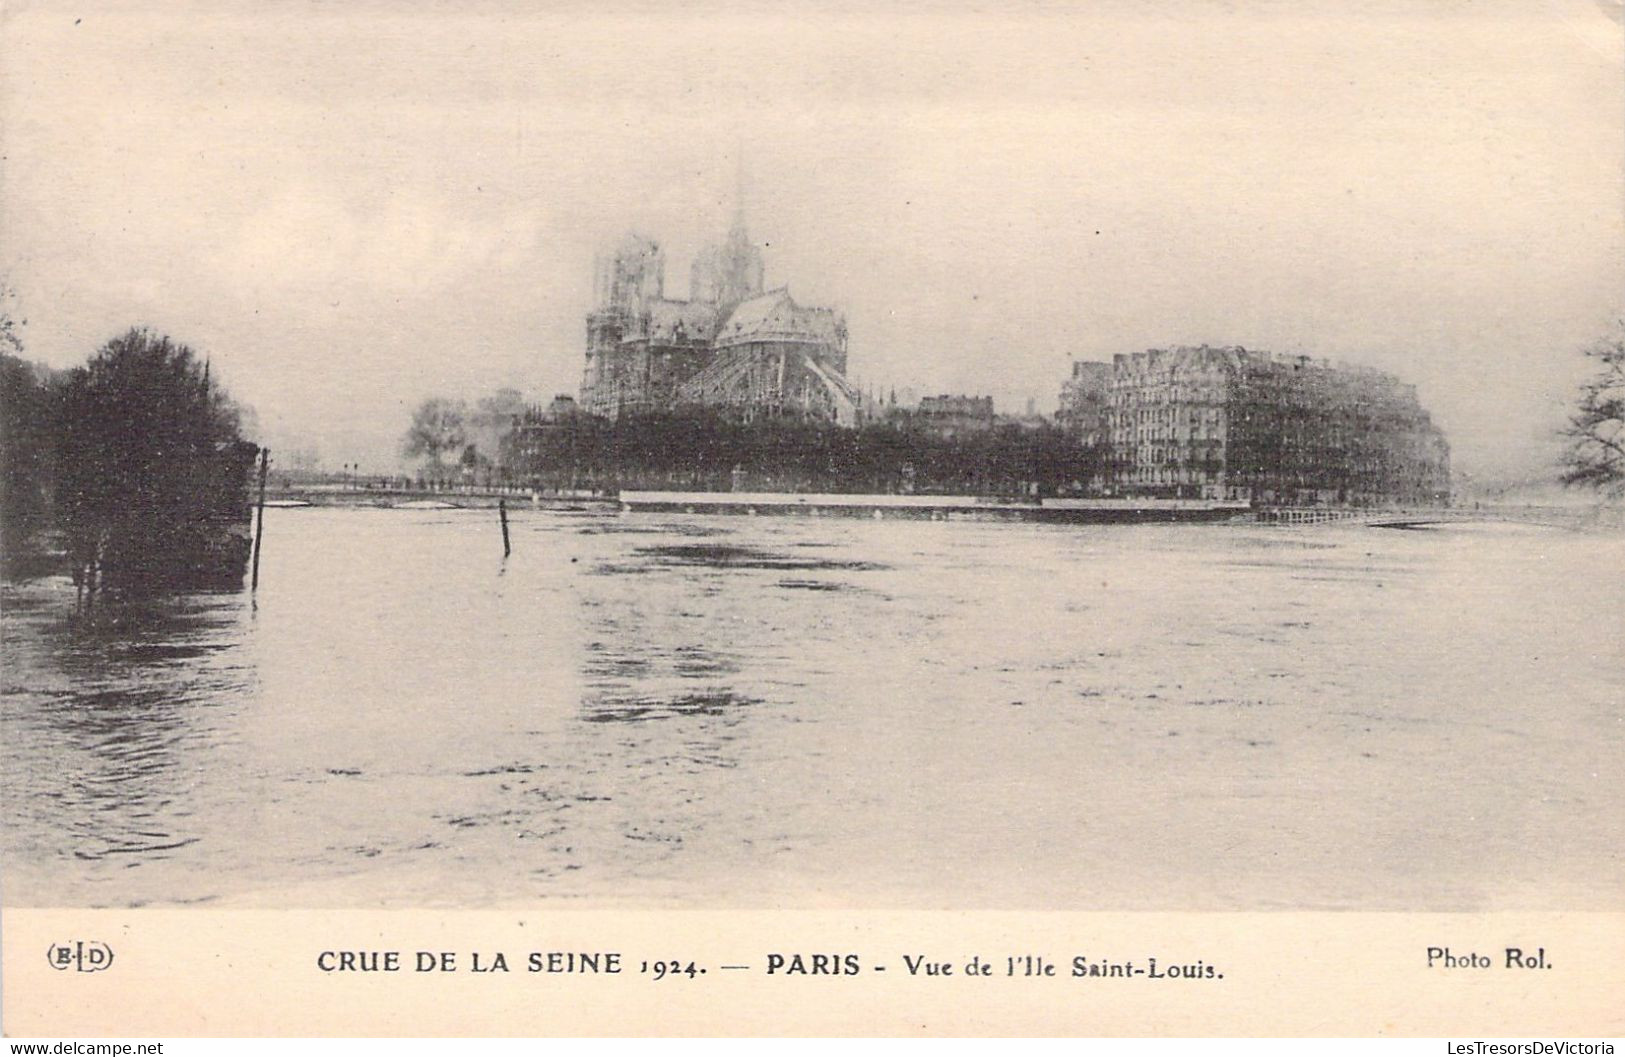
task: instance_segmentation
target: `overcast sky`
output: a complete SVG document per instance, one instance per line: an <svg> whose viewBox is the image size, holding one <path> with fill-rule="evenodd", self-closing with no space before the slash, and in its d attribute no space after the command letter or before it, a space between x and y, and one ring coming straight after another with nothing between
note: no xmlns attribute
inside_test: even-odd
<svg viewBox="0 0 1625 1057"><path fill-rule="evenodd" d="M690 254L726 227L742 145L751 233L765 245L769 283L848 314L851 373L862 383L994 395L1012 411L1030 394L1051 410L1070 361L1174 343L1236 344L1373 364L1415 382L1468 470L1518 469L1551 456L1550 435L1582 367L1576 352L1625 310L1625 63L1619 0L1518 0L1506 3L1195 3L899 7L730 4L713 8L579 4L120 5L6 4L0 79L2 269L19 302L30 358L67 367L130 324L147 324L207 352L232 393L257 410L268 444L309 443L327 462L391 468L412 406L427 394L475 397L508 385L537 398L578 389L594 249L632 228L668 247L667 294L685 295Z"/></svg>

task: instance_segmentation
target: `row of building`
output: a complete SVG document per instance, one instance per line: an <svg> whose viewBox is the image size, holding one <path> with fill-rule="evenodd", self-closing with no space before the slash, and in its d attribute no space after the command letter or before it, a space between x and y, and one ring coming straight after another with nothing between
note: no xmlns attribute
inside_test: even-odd
<svg viewBox="0 0 1625 1057"><path fill-rule="evenodd" d="M1095 494L1240 499L1263 503L1356 505L1443 502L1449 495L1449 447L1410 386L1383 372L1231 347L1170 347L1117 356L1110 362L1077 362L1063 387L1055 423L1076 438L1079 487ZM847 326L838 310L797 304L786 288L764 290L763 258L737 214L725 241L699 254L691 268L688 300L666 297L664 252L656 241L632 235L595 263L595 304L586 321L586 359L579 409L558 401L547 413L531 415L525 429L545 431L564 414L584 413L607 419L703 407L742 421L787 417L848 427L884 421L949 437L1005 427L1044 428L1038 416L996 416L990 397L938 396L904 407L866 395L847 379Z"/></svg>
<svg viewBox="0 0 1625 1057"><path fill-rule="evenodd" d="M1449 501L1449 445L1418 400L1414 386L1371 368L1334 365L1302 356L1284 356L1237 347L1171 347L1115 356L1112 362L1078 361L1062 389L1058 421L1083 444L1105 452L1094 488L1112 493L1235 499L1274 504L1431 504Z"/></svg>

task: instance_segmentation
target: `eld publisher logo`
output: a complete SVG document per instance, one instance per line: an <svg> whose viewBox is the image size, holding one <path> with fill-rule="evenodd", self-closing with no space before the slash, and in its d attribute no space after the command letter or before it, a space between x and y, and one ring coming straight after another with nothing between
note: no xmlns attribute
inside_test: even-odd
<svg viewBox="0 0 1625 1057"><path fill-rule="evenodd" d="M48 960L52 967L59 970L73 969L79 972L94 972L108 969L113 962L113 952L106 944L99 942L73 941L69 943L51 945L47 953Z"/></svg>

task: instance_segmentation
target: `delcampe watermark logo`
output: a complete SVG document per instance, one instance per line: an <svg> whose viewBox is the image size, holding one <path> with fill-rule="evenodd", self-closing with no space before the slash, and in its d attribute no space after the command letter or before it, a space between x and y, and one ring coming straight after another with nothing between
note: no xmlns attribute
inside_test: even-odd
<svg viewBox="0 0 1625 1057"><path fill-rule="evenodd" d="M47 958L53 968L65 971L71 969L81 972L95 972L110 968L115 956L107 944L97 941L70 941L65 943L54 944L47 950Z"/></svg>

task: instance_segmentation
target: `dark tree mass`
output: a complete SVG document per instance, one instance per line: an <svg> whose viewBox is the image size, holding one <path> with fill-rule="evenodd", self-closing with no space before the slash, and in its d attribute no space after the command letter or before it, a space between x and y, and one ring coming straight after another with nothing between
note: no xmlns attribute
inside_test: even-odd
<svg viewBox="0 0 1625 1057"><path fill-rule="evenodd" d="M14 459L7 458L7 522L20 521L27 531L38 527L48 509L77 583L128 591L240 585L248 551L249 475L258 449L241 438L239 410L209 378L209 370L188 347L144 330L132 330L104 345L86 365L65 373L51 385L25 390L12 364L6 370L7 422L14 407L27 412L17 418L37 434L23 447L36 462L16 465L15 475L37 487L13 491Z"/></svg>
<svg viewBox="0 0 1625 1057"><path fill-rule="evenodd" d="M55 404L51 370L0 352L0 477L0 559L7 573L26 570L37 563L39 536L49 529L53 491L52 478L54 414Z"/></svg>
<svg viewBox="0 0 1625 1057"><path fill-rule="evenodd" d="M708 409L692 408L609 419L588 415L538 416L518 426L512 439L512 473L518 480L549 488L745 490L863 493L919 493L996 495L1055 494L1078 489L1099 471L1101 455L1056 427L1007 424L948 436L901 418L848 429L827 422L791 417L744 422Z"/></svg>

